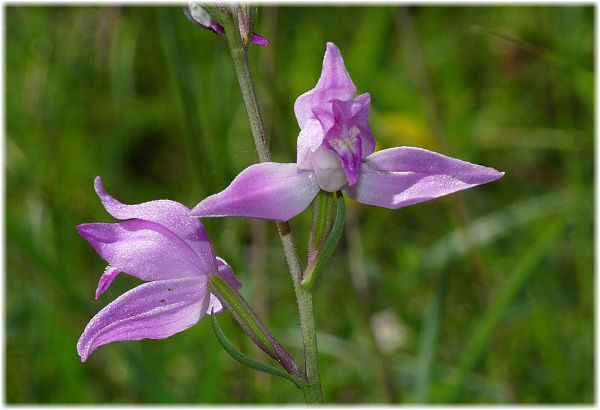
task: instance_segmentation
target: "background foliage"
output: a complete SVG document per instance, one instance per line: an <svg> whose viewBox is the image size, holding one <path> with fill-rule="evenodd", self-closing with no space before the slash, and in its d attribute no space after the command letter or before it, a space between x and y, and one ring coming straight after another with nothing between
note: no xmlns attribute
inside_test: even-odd
<svg viewBox="0 0 600 410"><path fill-rule="evenodd" d="M264 7L256 30L273 41L268 48L252 47L250 57L276 161L293 161L298 128L293 113L294 98L315 85L327 40L339 45L358 90L372 94L371 125L380 149L400 145L417 145L507 172L501 181L439 200L395 211L349 203L345 236L317 289L316 302L325 401L349 403L590 403L593 399L593 189L594 23L592 7ZM187 22L179 8L81 7L10 7L6 8L6 302L6 400L11 403L301 403L302 395L292 384L245 369L222 352L207 320L167 340L112 344L99 349L85 365L80 363L74 345L92 314L139 281L122 275L98 302L92 297L104 263L73 228L82 222L111 221L92 190L93 178L101 174L108 191L127 204L168 197L192 207L203 197L225 187L240 170L257 160L225 41ZM230 263L244 284L243 293L284 344L299 358L301 346L291 284L273 223L229 219L205 221L218 253ZM247 353L263 359L226 314L219 317L225 333ZM306 242L310 216L308 211L292 222L300 242Z"/></svg>

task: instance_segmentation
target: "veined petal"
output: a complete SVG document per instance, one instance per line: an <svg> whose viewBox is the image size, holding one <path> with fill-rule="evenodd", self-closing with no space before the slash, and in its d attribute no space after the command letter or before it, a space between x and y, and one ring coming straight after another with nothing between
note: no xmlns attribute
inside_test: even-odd
<svg viewBox="0 0 600 410"><path fill-rule="evenodd" d="M410 147L398 147L377 152L367 157L363 162L359 179L357 184L344 190L350 196L362 203L394 209L433 199L499 179L504 173L491 168L478 165L445 156L441 154L418 148Z"/></svg>
<svg viewBox="0 0 600 410"><path fill-rule="evenodd" d="M229 265L228 265L226 261L219 257L217 257L217 261L219 269L218 274L222 278L234 288L237 290L241 289L242 284L238 281ZM211 314L214 308L214 313L220 313L223 309L222 305L218 298L211 293L208 307L206 313Z"/></svg>
<svg viewBox="0 0 600 410"><path fill-rule="evenodd" d="M77 344L77 349L82 361L85 361L96 348L102 345L117 341L139 340L144 339L162 339L184 330L195 324L204 314L208 302L207 287L208 275L199 277L156 281L143 284L125 293L101 310L87 325Z"/></svg>
<svg viewBox="0 0 600 410"><path fill-rule="evenodd" d="M352 101L347 101L333 100L332 103L333 112L336 124L326 135L324 145L329 149L337 154L340 159L347 181L350 186L354 185L357 181L363 155L362 150L361 131L351 116Z"/></svg>
<svg viewBox="0 0 600 410"><path fill-rule="evenodd" d="M350 104L350 110L353 122L361 130L360 135L362 146L362 156L365 157L371 154L375 151L376 143L368 124L368 118L370 110L370 106L371 98L369 93L363 93L352 100Z"/></svg>
<svg viewBox="0 0 600 410"><path fill-rule="evenodd" d="M81 236L89 242L103 259L116 269L146 281L197 276L214 272L210 265L204 264L197 257L193 250L181 239L160 225L149 221L135 219L116 223L94 223L78 225L77 229ZM101 281L100 287L105 289L109 284ZM113 276L115 272L109 272L109 279Z"/></svg>
<svg viewBox="0 0 600 410"><path fill-rule="evenodd" d="M304 210L316 195L319 189L312 172L300 170L295 164L288 164L267 162L252 165L240 173L226 189L203 200L192 210L191 215L201 217L245 217L281 221L287 221Z"/></svg>
<svg viewBox="0 0 600 410"><path fill-rule="evenodd" d="M448 175L460 180L468 184L478 185L498 179L504 175L504 172L497 171L493 168L475 164L469 162L446 156L442 154L416 147L397 147L379 151L371 155L367 158L368 162L377 169L382 171L403 172L413 172L428 175Z"/></svg>
<svg viewBox="0 0 600 410"><path fill-rule="evenodd" d="M339 158L348 183L351 186L355 184L358 178L360 170L362 155L361 143L358 136L360 132L357 127L352 127L349 131L349 135L342 138L334 138L327 140L325 144L327 148L336 153Z"/></svg>
<svg viewBox="0 0 600 410"><path fill-rule="evenodd" d="M375 143L368 124L368 117L370 106L370 95L365 93L352 100L344 101L335 99L331 101L331 108L334 124L328 131L325 136L324 145L339 156L347 181L350 186L354 185L358 179L362 158L368 154L372 153L375 147ZM320 114L318 117L323 125L323 119L328 117ZM367 149L367 153L363 152L363 147Z"/></svg>
<svg viewBox="0 0 600 410"><path fill-rule="evenodd" d="M190 217L188 208L178 202L169 200L156 200L133 205L127 205L120 202L108 194L104 188L100 177L96 177L94 184L95 189L103 205L109 214L115 218L123 220L128 219L140 219L154 222L171 231L185 241L196 253L201 260L206 264L210 265L213 272L216 268L214 263L215 255L207 234L204 228L198 219Z"/></svg>
<svg viewBox="0 0 600 410"><path fill-rule="evenodd" d="M118 275L122 271L118 268L116 268L109 265L105 270L102 275L99 281L96 291L95 296L96 301L102 293L106 290Z"/></svg>
<svg viewBox="0 0 600 410"><path fill-rule="evenodd" d="M328 42L323 62L322 72L315 88L299 96L295 102L294 109L300 128L302 129L307 120L314 117L313 110L314 109L333 99L348 100L353 98L356 93L356 88L348 72L345 67L344 61L339 50L335 44Z"/></svg>

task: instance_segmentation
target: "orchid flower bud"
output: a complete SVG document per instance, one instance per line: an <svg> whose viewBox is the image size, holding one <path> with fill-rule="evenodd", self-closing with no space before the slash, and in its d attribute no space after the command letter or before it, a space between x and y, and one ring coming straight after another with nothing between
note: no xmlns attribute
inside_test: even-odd
<svg viewBox="0 0 600 410"><path fill-rule="evenodd" d="M209 30L218 35L224 35L225 31L224 27L204 8L198 2L190 1L188 5L183 7L183 11L187 18L199 27ZM251 31L252 26L250 6L238 6L237 9L239 28L241 36L245 44L252 43L261 46L265 46L269 45L269 40L262 36ZM216 7L222 10L228 11L220 6Z"/></svg>

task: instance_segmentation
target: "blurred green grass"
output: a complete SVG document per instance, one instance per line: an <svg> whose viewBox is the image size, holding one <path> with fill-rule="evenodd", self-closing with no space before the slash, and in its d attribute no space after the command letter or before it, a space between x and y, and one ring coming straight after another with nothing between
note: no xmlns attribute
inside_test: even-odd
<svg viewBox="0 0 600 410"><path fill-rule="evenodd" d="M273 41L268 48L253 47L249 54L276 161L293 161L298 130L293 113L294 99L317 81L326 40L339 45L358 90L372 93L371 125L380 149L400 145L417 145L507 172L500 181L443 199L393 211L349 203L346 233L324 275L315 297L325 401L349 403L591 403L594 399L593 185L594 111L594 7L272 7L261 8L257 31ZM7 6L5 23L6 117L6 401L10 403L301 403L303 398L292 384L242 368L222 351L207 320L166 340L112 344L99 349L85 365L80 363L74 345L92 314L139 281L122 275L98 302L92 297L104 263L73 228L83 222L110 221L91 188L94 176L101 175L109 192L127 204L168 197L192 207L203 197L225 187L240 170L257 160L225 41L188 23L178 7L43 7ZM228 260L244 284L243 293L281 340L299 358L301 347L292 289L274 226L266 222L229 219L205 221L218 254ZM225 333L247 353L266 360L244 337L227 314L219 318ZM291 223L304 253L310 216L306 212Z"/></svg>

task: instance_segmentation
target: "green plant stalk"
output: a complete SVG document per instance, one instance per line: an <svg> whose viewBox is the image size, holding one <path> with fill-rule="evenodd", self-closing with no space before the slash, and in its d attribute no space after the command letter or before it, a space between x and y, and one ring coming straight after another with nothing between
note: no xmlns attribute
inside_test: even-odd
<svg viewBox="0 0 600 410"><path fill-rule="evenodd" d="M277 223L277 228L283 244L284 251L288 264L292 278L300 319L301 331L303 339L305 368L305 375L309 384L302 390L307 404L323 404L324 402L321 386L318 359L318 353L313 303L311 290L303 288L301 284L302 276L302 270L294 243L294 239L288 223Z"/></svg>
<svg viewBox="0 0 600 410"><path fill-rule="evenodd" d="M287 222L278 222L277 226L293 282L299 312L305 359L305 372L308 382L307 386L303 390L306 402L310 404L323 404L323 400L318 363L318 354L312 295L310 290L302 288L300 283L302 279L302 270L296 249L293 235ZM243 99L260 162L267 162L271 160L271 154L256 95L247 59L247 49L242 43L236 18L222 18L219 22L223 25Z"/></svg>
<svg viewBox="0 0 600 410"><path fill-rule="evenodd" d="M247 49L244 45L240 36L238 24L235 18L230 16L229 18L224 18L220 21L224 28L235 70L237 76L249 122L260 162L266 162L271 161L271 153L269 147L268 140L259 107L257 98L247 59Z"/></svg>

